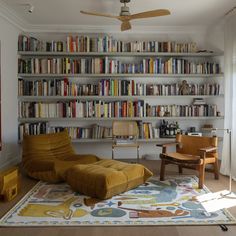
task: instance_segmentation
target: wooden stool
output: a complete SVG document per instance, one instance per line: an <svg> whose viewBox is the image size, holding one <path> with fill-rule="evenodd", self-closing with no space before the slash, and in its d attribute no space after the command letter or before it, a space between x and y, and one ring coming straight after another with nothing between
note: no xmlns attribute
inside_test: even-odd
<svg viewBox="0 0 236 236"><path fill-rule="evenodd" d="M6 201L9 201L16 197L19 191L19 181L18 168L16 167L12 167L0 172L0 198Z"/></svg>

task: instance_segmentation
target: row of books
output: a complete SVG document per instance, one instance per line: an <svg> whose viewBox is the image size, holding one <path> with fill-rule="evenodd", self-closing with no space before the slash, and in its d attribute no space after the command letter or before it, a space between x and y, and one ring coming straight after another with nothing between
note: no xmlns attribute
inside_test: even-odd
<svg viewBox="0 0 236 236"><path fill-rule="evenodd" d="M18 112L19 110L19 117L24 118L60 118L64 117L71 118L86 118L95 117L99 118L102 117L106 118L115 117L144 117L145 113L144 112L144 101L122 101L116 102L94 101L88 101L84 102L75 100L74 101L66 102L48 103L42 102L20 102Z"/></svg>
<svg viewBox="0 0 236 236"><path fill-rule="evenodd" d="M18 129L19 130L18 135L18 140L22 141L23 139L24 134L31 135L36 135L43 134L60 132L66 128L68 130L69 136L73 139L103 139L112 138L112 127L108 127L95 124L89 126L83 127L62 127L58 126L58 127L49 126L48 122L39 122L35 123L23 123L19 124ZM154 127L152 123L146 122L138 122L139 134L139 138L144 139L150 139L159 138L159 129L158 127Z"/></svg>
<svg viewBox="0 0 236 236"><path fill-rule="evenodd" d="M99 37L93 37L87 36L81 35L83 36L67 36L66 45L67 52L197 52L197 46L195 42L185 43L179 43L171 41L160 42L156 41L131 41L127 42L120 40L115 39L111 36L107 35Z"/></svg>
<svg viewBox="0 0 236 236"><path fill-rule="evenodd" d="M49 79L33 80L35 81L20 79L18 81L18 95L21 96L91 96L140 96L151 95L160 96L178 95L181 93L179 91L182 83L164 84L148 84L136 82L135 80L107 79L102 79L96 84L83 84L77 81L71 80L65 78L63 79ZM207 83L201 84L191 83L193 84L188 84L189 88L189 95L220 95L220 84L216 83Z"/></svg>
<svg viewBox="0 0 236 236"><path fill-rule="evenodd" d="M209 104L193 105L195 104L189 105L178 105L172 104L174 105L152 105L146 104L146 117L209 117L213 116L214 117L218 116L218 114L217 105L213 104Z"/></svg>
<svg viewBox="0 0 236 236"><path fill-rule="evenodd" d="M218 63L214 62L200 62L192 61L184 59L176 58L171 58L167 59L161 58L146 58L136 63L132 63L122 62L121 60L108 58L107 56L103 58L42 58L18 59L18 73L45 74L99 74L103 73L108 74L133 74L137 73L148 74L216 74L220 73L220 68Z"/></svg>
<svg viewBox="0 0 236 236"><path fill-rule="evenodd" d="M113 37L109 35L105 35L96 37L92 37L87 35L75 36L67 36L66 41L54 41L56 40L48 41L43 41L31 36L19 35L18 40L18 51L39 51L58 52L62 52L66 50L68 52L173 52L182 53L180 52L188 53L192 53L197 52L197 46L195 42L185 42L163 41L161 42L153 40L154 41L126 41L118 40Z"/></svg>
<svg viewBox="0 0 236 236"><path fill-rule="evenodd" d="M143 101L117 101L113 102L97 101L81 101L75 100L75 101L51 103L41 102L20 102L18 111L20 118L61 118L65 117L70 118L89 118L94 117L98 118L105 117L103 118L122 117L166 117L164 116L180 117L185 116L183 117L204 116L217 116L217 105L206 104L198 105L151 105Z"/></svg>
<svg viewBox="0 0 236 236"><path fill-rule="evenodd" d="M101 126L96 124L93 125L85 127L66 127L71 138L74 139L98 139L111 138L112 136L112 128L110 127ZM51 132L58 132L62 131L65 127L51 127Z"/></svg>
<svg viewBox="0 0 236 236"><path fill-rule="evenodd" d="M146 139L154 139L159 138L160 134L159 136L159 129L158 127L154 127L152 123L148 122L138 122L139 134L139 138Z"/></svg>
<svg viewBox="0 0 236 236"><path fill-rule="evenodd" d="M18 51L40 51L41 49L41 44L39 40L37 38L29 36L23 35L19 35L18 38Z"/></svg>
<svg viewBox="0 0 236 236"><path fill-rule="evenodd" d="M18 140L22 141L23 139L24 134L30 135L34 135L45 134L50 133L50 129L48 123L46 122L39 122L35 123L23 123L18 125Z"/></svg>
<svg viewBox="0 0 236 236"><path fill-rule="evenodd" d="M67 129L69 134L72 139L96 139L111 138L112 136L112 128L110 127L101 126L96 124L90 126L84 127L57 127L49 126L48 122L39 122L35 123L23 123L19 124L18 129L18 138L19 140L23 140L23 138L24 134L33 135L43 134L60 132L66 128Z"/></svg>

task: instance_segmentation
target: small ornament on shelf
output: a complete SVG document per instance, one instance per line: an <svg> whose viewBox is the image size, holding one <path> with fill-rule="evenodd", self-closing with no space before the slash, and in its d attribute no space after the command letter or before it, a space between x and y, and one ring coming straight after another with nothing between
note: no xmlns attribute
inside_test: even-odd
<svg viewBox="0 0 236 236"><path fill-rule="evenodd" d="M183 80L182 83L179 88L179 95L189 95L190 93L190 89L189 85L186 80Z"/></svg>
<svg viewBox="0 0 236 236"><path fill-rule="evenodd" d="M174 122L169 124L168 121L162 120L162 122L159 131L160 129L160 138L175 138L176 134L181 132L180 131L180 130L178 122L174 123Z"/></svg>

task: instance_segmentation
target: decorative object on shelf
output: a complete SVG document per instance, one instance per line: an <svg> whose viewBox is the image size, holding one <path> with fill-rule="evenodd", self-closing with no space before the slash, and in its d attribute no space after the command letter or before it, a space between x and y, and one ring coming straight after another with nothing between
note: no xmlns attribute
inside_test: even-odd
<svg viewBox="0 0 236 236"><path fill-rule="evenodd" d="M178 122L175 123L173 122L169 124L168 121L162 120L161 124L159 130L160 128L160 138L175 138L176 134L181 132L180 131L180 130Z"/></svg>
<svg viewBox="0 0 236 236"><path fill-rule="evenodd" d="M18 172L18 167L12 167L0 172L0 198L1 198L6 201L9 201L15 198L19 192L20 178Z"/></svg>
<svg viewBox="0 0 236 236"><path fill-rule="evenodd" d="M169 10L165 9L160 9L134 14L131 15L129 11L129 7L125 4L130 2L130 0L120 0L120 2L124 4L124 6L121 6L121 11L119 16L109 15L111 14L98 13L94 12L80 11L81 13L94 16L99 16L117 19L121 21L122 22L121 27L121 31L123 31L131 29L131 26L130 21L136 19L148 18L153 17L158 17L162 16L169 15L171 14Z"/></svg>
<svg viewBox="0 0 236 236"><path fill-rule="evenodd" d="M187 135L194 136L202 136L202 133L201 132L197 132L196 129L196 127L189 127L188 132L187 130L185 134Z"/></svg>
<svg viewBox="0 0 236 236"><path fill-rule="evenodd" d="M183 80L182 83L179 88L179 94L182 95L189 95L190 93L190 87L186 80Z"/></svg>

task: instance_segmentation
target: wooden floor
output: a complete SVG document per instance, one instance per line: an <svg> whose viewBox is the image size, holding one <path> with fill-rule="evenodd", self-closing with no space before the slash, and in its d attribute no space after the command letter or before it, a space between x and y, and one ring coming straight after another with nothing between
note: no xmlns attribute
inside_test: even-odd
<svg viewBox="0 0 236 236"><path fill-rule="evenodd" d="M62 236L66 235L71 236L76 235L87 236L101 236L105 235L120 236L153 236L151 235L159 236L157 235L176 236L180 235L183 236L200 236L198 235L205 236L221 236L219 235L231 236L236 235L236 226L228 226L228 232L223 232L219 226L151 226L147 227L143 226L132 227L134 226L122 227L117 226L113 227L104 226L102 227L87 226L83 227L0 227L0 236L51 236L55 235ZM25 193L29 191L37 182L26 177L22 174L21 183L21 193L13 201L6 203L0 202L0 217L4 215L7 211L23 197ZM222 190L228 188L228 178L220 175L220 180L214 180L213 174L207 172L206 177L205 185L212 191L217 191ZM151 170L152 170L155 175L159 174L160 163L161 162L157 161L146 160L141 162ZM167 174L177 174L177 166L167 166ZM196 172L192 170L188 170L184 169L184 174L196 174ZM236 207L232 207L234 208L229 209L232 214L236 217ZM236 184L234 181L233 185L232 190L236 192Z"/></svg>

